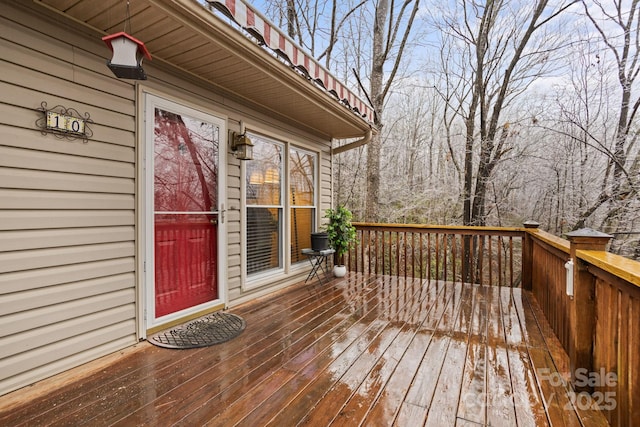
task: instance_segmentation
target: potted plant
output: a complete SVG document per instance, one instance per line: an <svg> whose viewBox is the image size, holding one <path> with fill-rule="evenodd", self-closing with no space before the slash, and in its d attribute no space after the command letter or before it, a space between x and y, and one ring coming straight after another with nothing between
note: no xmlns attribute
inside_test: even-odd
<svg viewBox="0 0 640 427"><path fill-rule="evenodd" d="M336 251L334 259L334 275L337 277L343 277L346 273L346 268L343 263L344 255L348 252L350 244L356 241L356 228L351 224L352 214L345 206L341 205L334 209L327 209L325 216L329 221L326 227L329 245Z"/></svg>

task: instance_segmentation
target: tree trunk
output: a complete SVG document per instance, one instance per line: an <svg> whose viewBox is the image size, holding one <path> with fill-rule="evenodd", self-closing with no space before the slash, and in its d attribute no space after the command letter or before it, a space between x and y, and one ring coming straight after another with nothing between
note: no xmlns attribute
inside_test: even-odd
<svg viewBox="0 0 640 427"><path fill-rule="evenodd" d="M371 95L373 106L375 113L375 124L378 128L379 132L373 136L368 145L367 152L367 194L365 212L365 220L369 222L376 222L379 218L380 169L380 156L382 144L382 118L384 98L383 81L383 69L386 56L384 42L384 33L385 25L388 13L389 4L388 0L380 0L376 12L373 33L373 55L371 77Z"/></svg>

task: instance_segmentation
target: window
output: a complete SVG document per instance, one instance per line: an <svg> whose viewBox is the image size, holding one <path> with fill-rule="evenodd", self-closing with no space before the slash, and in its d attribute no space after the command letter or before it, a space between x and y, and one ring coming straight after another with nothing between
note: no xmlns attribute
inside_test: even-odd
<svg viewBox="0 0 640 427"><path fill-rule="evenodd" d="M301 253L301 249L311 247L310 236L315 229L317 212L316 176L317 172L317 154L254 134L250 134L250 138L254 144L254 160L245 163L246 213L247 217L246 230L247 274L250 275L284 268L284 255L289 251L291 263L306 262ZM290 240L285 242L284 235L285 226L289 229ZM284 192L288 184L288 195Z"/></svg>
<svg viewBox="0 0 640 427"><path fill-rule="evenodd" d="M283 182L282 177L284 146L251 134L251 139L254 144L254 160L246 162L246 193L247 215L246 229L247 251L247 273L252 274L283 267L282 256L283 204Z"/></svg>
<svg viewBox="0 0 640 427"><path fill-rule="evenodd" d="M300 262L305 260L301 253L301 249L311 247L310 236L315 229L316 208L315 181L316 157L313 153L306 152L296 148L290 148L289 153L289 196L291 223L291 244L290 248L291 262L294 263Z"/></svg>

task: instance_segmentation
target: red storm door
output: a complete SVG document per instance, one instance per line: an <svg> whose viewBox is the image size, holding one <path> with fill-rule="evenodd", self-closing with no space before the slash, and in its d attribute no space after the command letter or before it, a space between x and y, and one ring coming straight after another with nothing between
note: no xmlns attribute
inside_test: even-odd
<svg viewBox="0 0 640 427"><path fill-rule="evenodd" d="M220 127L215 124L155 107L154 118L154 239L155 289L155 317L157 318L218 299L217 267L218 169Z"/></svg>

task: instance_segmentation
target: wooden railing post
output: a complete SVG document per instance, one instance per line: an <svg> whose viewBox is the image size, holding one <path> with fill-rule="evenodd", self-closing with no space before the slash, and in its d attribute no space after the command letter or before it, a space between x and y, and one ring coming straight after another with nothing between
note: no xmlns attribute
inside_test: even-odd
<svg viewBox="0 0 640 427"><path fill-rule="evenodd" d="M523 246L522 273L522 285L523 289L531 291L532 289L533 265L533 240L529 232L524 233ZM530 220L523 223L524 227L531 230L540 228L540 223Z"/></svg>
<svg viewBox="0 0 640 427"><path fill-rule="evenodd" d="M570 326L571 342L569 354L572 383L576 386L576 373L580 373L579 369L589 372L593 369L593 350L596 318L595 307L595 277L588 272L585 264L577 258L576 251L583 250L605 251L606 245L613 236L590 229L582 229L567 233L567 237L570 242L570 257L574 264L573 269L573 297L570 303ZM580 391L586 387L576 387ZM584 371L582 377L584 378Z"/></svg>

